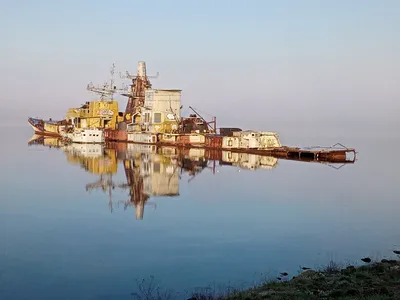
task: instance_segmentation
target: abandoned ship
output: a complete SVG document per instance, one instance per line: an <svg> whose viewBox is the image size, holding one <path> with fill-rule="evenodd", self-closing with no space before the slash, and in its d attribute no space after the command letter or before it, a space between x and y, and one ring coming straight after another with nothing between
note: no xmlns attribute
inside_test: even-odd
<svg viewBox="0 0 400 300"><path fill-rule="evenodd" d="M210 121L206 121L192 106L188 107L194 112L187 117L181 117L181 89L154 89L150 81L151 76L147 75L145 62L139 61L136 75L132 75L128 72L120 77L131 80L130 87L118 89L114 84L113 78L115 66L111 69L111 81L102 87L94 87L92 83L88 84L87 90L99 94L101 99L87 102L79 108L69 108L64 120L56 121L33 118L27 120L37 134L64 137L68 142L81 143L128 142L132 143L165 145L181 147L199 147L228 150L239 153L243 152L261 155L273 155L283 158L295 157L318 160L331 160L343 162L355 161L355 151L336 143L333 147L314 149L305 149L282 146L278 134L270 131L261 132L236 128L216 128L216 116ZM117 93L128 98L124 112L119 110L118 102L112 96ZM353 159L348 159L348 153L353 153Z"/></svg>

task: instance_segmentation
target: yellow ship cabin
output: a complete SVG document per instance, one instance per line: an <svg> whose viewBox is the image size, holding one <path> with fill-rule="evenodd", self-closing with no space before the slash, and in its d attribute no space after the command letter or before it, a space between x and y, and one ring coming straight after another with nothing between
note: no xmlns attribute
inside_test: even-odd
<svg viewBox="0 0 400 300"><path fill-rule="evenodd" d="M67 113L66 118L67 121L72 123L76 128L87 128L116 129L118 122L123 121L124 113L119 111L118 102L114 100L97 100L93 101L87 102L78 108L70 108Z"/></svg>

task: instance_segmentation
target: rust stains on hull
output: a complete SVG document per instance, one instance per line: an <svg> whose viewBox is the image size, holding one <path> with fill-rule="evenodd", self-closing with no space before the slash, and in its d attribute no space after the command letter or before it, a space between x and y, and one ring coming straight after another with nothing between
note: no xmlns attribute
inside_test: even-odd
<svg viewBox="0 0 400 300"><path fill-rule="evenodd" d="M256 150L253 154L260 154L260 152L265 152L274 157L288 159L292 160L313 161L324 161L328 162L349 163L354 163L356 159L356 153L355 149L345 149L341 150L337 149L323 149L325 150L311 149L307 150L295 148L283 148L285 149L263 150ZM347 154L353 154L353 158L348 160Z"/></svg>
<svg viewBox="0 0 400 300"><path fill-rule="evenodd" d="M290 147L284 146L280 147L260 149L254 148L227 148L222 145L222 136L216 136L212 138L208 137L203 140L195 136L187 135L179 135L176 141L172 142L164 141L153 143L148 142L148 143L132 141L127 141L127 132L118 130L104 130L106 142L128 143L154 145L161 147L194 148L201 149L205 149L209 152L211 157L219 157L221 151L226 151L234 153L242 153L253 154L263 156L270 156L283 159L302 161L314 161L338 163L354 163L356 160L356 153L355 149L346 147L339 143L332 146L324 148L320 147L314 148L306 148ZM34 132L40 135L59 137L60 135L54 132L38 131ZM353 155L353 158L348 158L348 154Z"/></svg>
<svg viewBox="0 0 400 300"><path fill-rule="evenodd" d="M356 150L351 148L339 149L331 149L327 148L319 149L305 149L290 147L282 147L274 149L243 149L237 148L229 149L210 147L202 146L182 145L159 143L155 146L160 150L164 148L175 148L178 152L187 151L191 149L205 149L204 155L207 159L214 160L221 160L223 152L241 153L258 155L259 156L268 156L288 160L308 162L319 162L332 163L353 164L356 160ZM354 154L352 158L346 157L350 154ZM145 144L143 143L132 143L133 144ZM126 142L121 144L127 144Z"/></svg>
<svg viewBox="0 0 400 300"><path fill-rule="evenodd" d="M105 140L108 141L127 142L127 131L120 130L116 129L105 129L104 132Z"/></svg>
<svg viewBox="0 0 400 300"><path fill-rule="evenodd" d="M311 149L304 149L292 147L282 147L270 149L258 149L232 148L228 149L211 147L201 146L181 145L177 148L200 148L208 150L211 153L218 157L222 151L226 151L236 153L242 153L253 154L263 156L270 156L283 159L301 161L316 161L336 163L355 163L356 159L356 153L355 149L351 148L335 149L331 148ZM353 158L347 158L348 154L353 154ZM166 146L170 146L172 145L159 144L160 147Z"/></svg>
<svg viewBox="0 0 400 300"><path fill-rule="evenodd" d="M161 147L193 148L195 148L219 152L220 151L229 151L235 153L244 153L265 156L270 156L283 159L305 161L317 161L341 163L354 163L356 159L356 153L355 149L346 147L340 144L335 144L331 147L321 148L307 148L289 147L285 146L273 148L260 149L250 148L226 148L222 146L221 141L222 139L218 136L211 140L206 138L204 143L190 141L188 136L180 136L178 140L174 142L169 142L165 141L154 143L147 143L128 141L128 143L154 145ZM353 154L353 158L348 159L349 154ZM122 143L122 138L118 140ZM342 148L337 148L338 145Z"/></svg>

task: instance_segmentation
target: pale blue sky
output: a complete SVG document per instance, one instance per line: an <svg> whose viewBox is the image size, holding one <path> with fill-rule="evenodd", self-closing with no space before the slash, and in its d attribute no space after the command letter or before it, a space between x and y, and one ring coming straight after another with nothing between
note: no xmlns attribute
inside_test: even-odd
<svg viewBox="0 0 400 300"><path fill-rule="evenodd" d="M109 67L115 61L118 71L135 70L139 59L147 62L148 73L160 72L160 78L152 81L155 88L183 88L182 103L216 115L221 126L237 126L247 129L276 130L283 136L296 133L301 135L326 133L338 136L364 133L370 129L376 132L399 129L400 63L400 1L379 0L307 1L254 1L82 1L1 1L0 22L2 45L0 52L2 102L10 112L5 118L23 124L28 116L62 118L69 107L77 106L96 97L85 90L89 81L100 84L109 78ZM127 99L121 98L121 111ZM314 129L322 124L322 129Z"/></svg>

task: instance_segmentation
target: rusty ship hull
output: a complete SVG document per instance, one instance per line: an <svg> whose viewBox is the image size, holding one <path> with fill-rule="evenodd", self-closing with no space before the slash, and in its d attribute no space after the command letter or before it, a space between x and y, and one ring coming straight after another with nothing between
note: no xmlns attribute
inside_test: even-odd
<svg viewBox="0 0 400 300"><path fill-rule="evenodd" d="M276 146L263 148L259 147L240 147L239 144L236 146L229 146L223 143L224 137L220 135L212 134L200 135L202 134L178 134L172 135L174 139L167 140L159 139L160 134L155 140L149 138L147 141L138 139L132 140L129 137L132 133L128 133L128 139L126 141L125 134L123 139L114 138L122 133L117 131L104 140L107 142L113 142L129 144L134 144L155 145L159 147L174 147L190 149L205 149L211 151L239 153L243 153L264 156L270 156L283 159L305 161L319 161L341 163L355 163L356 159L356 150L353 148L348 148L340 144L336 144L328 147L317 147L307 148L293 147L280 145L280 141ZM158 136L152 133L151 137ZM143 133L144 138L148 135Z"/></svg>

